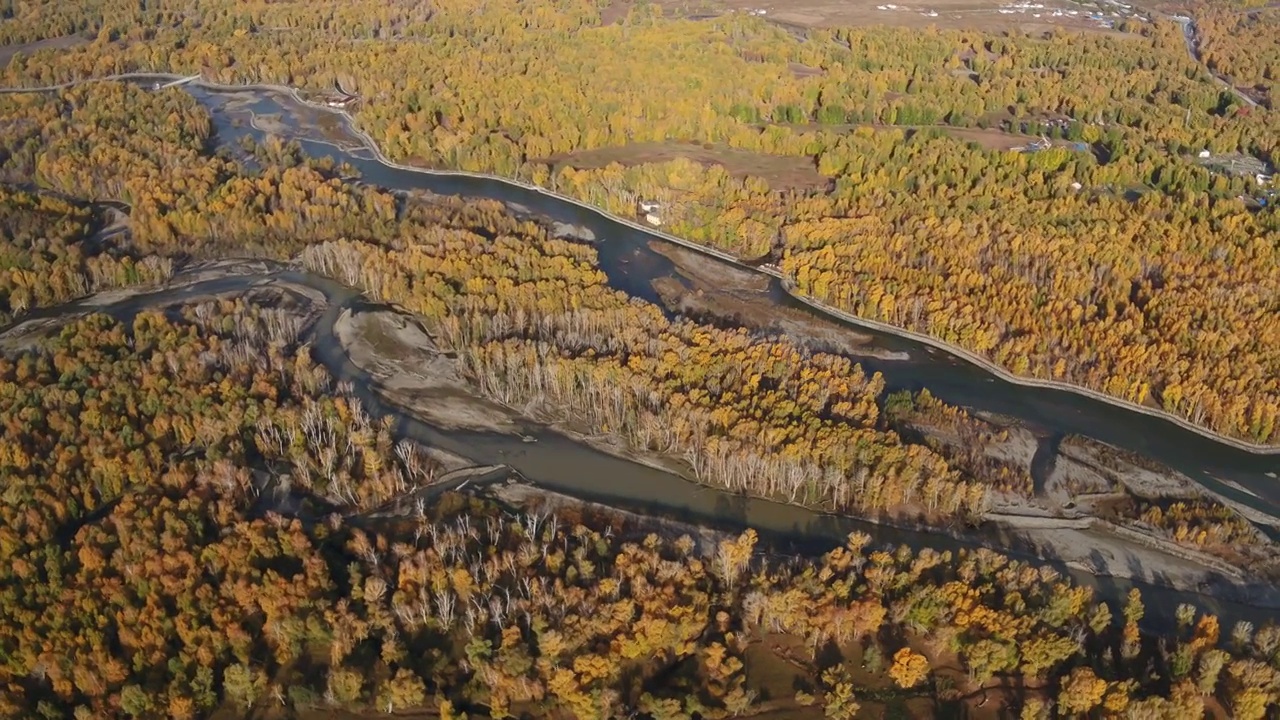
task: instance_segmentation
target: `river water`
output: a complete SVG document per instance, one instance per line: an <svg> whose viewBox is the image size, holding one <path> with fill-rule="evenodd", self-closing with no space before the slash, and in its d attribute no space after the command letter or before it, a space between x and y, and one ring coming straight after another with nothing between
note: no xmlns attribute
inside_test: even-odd
<svg viewBox="0 0 1280 720"><path fill-rule="evenodd" d="M513 435L437 428L382 400L374 390L377 382L352 363L333 333L333 324L345 308L356 312L384 309L363 299L358 293L329 279L267 263L268 271L221 277L163 290L129 296L114 302L100 302L92 298L30 313L22 321L102 311L127 324L141 310L248 290L274 279L321 291L329 305L307 332L315 356L337 379L350 381L364 408L375 418L392 417L395 434L484 463L506 463L531 483L572 496L632 511L732 532L754 527L771 551L812 555L833 548L853 531L869 534L873 547L933 548L939 550L990 547L1017 558L1050 565L1080 584L1094 588L1102 598L1121 603L1131 587L1140 588L1148 611L1145 622L1153 631L1167 628L1179 603L1191 603L1229 623L1246 618L1259 626L1275 615L1273 610L1202 593L1176 591L1154 584L1092 574L1018 550L1016 539L989 534L949 535L898 528L729 493L696 484L667 472L605 453L533 423L518 429L538 441L530 444Z"/></svg>
<svg viewBox="0 0 1280 720"><path fill-rule="evenodd" d="M281 278L319 289L330 298L330 308L313 326L315 352L337 377L352 380L371 414L393 416L398 433L484 463L505 463L536 484L588 500L730 530L751 526L777 546L803 552L824 551L854 530L868 533L876 544L951 549L986 545L1022 557L1013 538L985 534L960 537L899 529L727 493L694 484L671 474L603 453L544 428L525 428L538 442L529 444L507 435L433 428L380 401L370 390L372 380L352 364L332 334L332 325L342 307L363 304L352 291L326 279L280 270ZM889 390L926 388L945 402L1016 417L1051 434L1075 433L1139 453L1181 471L1221 493L1255 507L1272 508L1280 499L1280 482L1267 475L1280 469L1280 458L1255 455L1212 440L1166 421L1066 392L1012 385L952 355L902 338L851 325L808 308L786 294L774 280L768 294L760 297L760 303L787 305L874 338L875 348L906 353L910 360L883 360L868 356L850 355L867 369L883 373ZM673 263L648 245L663 240L589 210L500 180L402 170L380 163L368 150L342 144L336 131L332 137L295 136L308 154L349 164L358 170L363 180L393 190L424 190L439 194L487 198L518 204L554 220L589 229L597 239L601 265L613 286L634 296L658 302L651 280L674 273ZM217 146L232 149L242 135L263 136L247 122L252 115L276 115L292 133L320 133L346 123L338 115L299 106L283 96L268 92L222 91L188 85L187 90L213 112ZM1190 602L1229 621L1246 618L1258 624L1274 616L1270 610L1205 594L1172 591L1168 588L1072 570L1050 559L1041 559L1112 600L1121 598L1132 586L1142 588L1151 621L1171 617L1177 603ZM114 314L129 314L148 303L237 287L237 278L227 278L133 299L110 309ZM1252 492L1244 492L1217 481L1227 479ZM242 286L261 277L238 279Z"/></svg>
<svg viewBox="0 0 1280 720"><path fill-rule="evenodd" d="M1259 455L1225 444L1162 419L1061 390L1028 387L1010 383L962 359L914 341L846 322L804 305L787 294L776 279L770 278L770 290L759 302L795 308L837 326L872 336L875 348L906 353L910 360L881 360L875 355L848 355L868 370L883 373L889 391L925 388L947 403L1015 417L1051 435L1079 434L1146 456L1174 469L1239 502L1280 515L1280 455ZM599 213L501 180L458 175L423 173L386 166L364 149L349 151L300 135L295 136L310 155L330 158L357 168L364 180L388 189L428 191L439 194L487 198L520 205L558 221L589 229L598 241L599 261L612 286L631 295L661 304L650 282L655 278L674 274L672 261L650 249L649 243L667 243L661 238L616 222ZM296 106L296 102L267 93L256 93L247 109L258 115L280 115L291 131L304 133L315 127L317 116L332 124L346 124L337 114ZM220 144L228 144L246 133L262 137L244 121L246 114L226 111L229 99L247 94L190 87L189 91L213 112ZM1219 481L1227 479L1245 491Z"/></svg>

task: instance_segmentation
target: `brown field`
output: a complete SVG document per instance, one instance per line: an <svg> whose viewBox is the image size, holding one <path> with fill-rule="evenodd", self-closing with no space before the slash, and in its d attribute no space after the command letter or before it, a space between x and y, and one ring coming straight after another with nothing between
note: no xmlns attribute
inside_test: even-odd
<svg viewBox="0 0 1280 720"><path fill-rule="evenodd" d="M767 181L773 190L820 190L830 186L830 180L818 172L814 161L807 157L770 155L720 146L709 147L693 143L667 142L663 143L641 143L562 154L532 161L551 165L557 168L598 169L616 163L626 167L671 161L681 157L707 166L718 165L735 177L758 177ZM907 126L794 124L786 126L799 132L850 132L861 127L870 127L877 131L901 130L907 133L928 129L937 129L961 141L974 143L986 149L1003 151L1026 145L1037 138L1009 133L999 129L964 128L945 126Z"/></svg>
<svg viewBox="0 0 1280 720"><path fill-rule="evenodd" d="M69 35L60 37L47 39L29 43L0 46L0 67L7 66L16 54L20 52L28 56L42 50L65 50L89 42L81 35Z"/></svg>
<svg viewBox="0 0 1280 720"><path fill-rule="evenodd" d="M962 141L975 143L984 148L995 150L1009 150L1013 148L1026 145L1037 138L1009 133L997 129L959 128L948 127L944 129L945 133Z"/></svg>
<svg viewBox="0 0 1280 720"><path fill-rule="evenodd" d="M659 7L665 17L675 17L699 19L721 15L727 11L726 4L721 0L652 0L648 4ZM601 12L602 24L606 25L618 23L638 4L637 0L612 0Z"/></svg>
<svg viewBox="0 0 1280 720"><path fill-rule="evenodd" d="M1060 29L1120 34L1087 17L1095 12L1117 23L1133 12L1107 5L1102 9L1092 2L1075 2L1071 0L900 0L896 3L892 0L654 0L666 16L696 18L735 13L763 13L762 18L784 25L802 28L825 27L848 27L882 25L919 28L972 29L995 32L1007 31L1037 35ZM617 0L601 11L604 25L619 22L635 4L632 0Z"/></svg>
<svg viewBox="0 0 1280 720"><path fill-rule="evenodd" d="M936 130L964 142L971 142L990 150L1008 150L1026 145L1038 139L1032 136L1007 132L998 128L970 128L942 125L920 126L893 125L839 124L827 124L810 123L806 124L783 124L783 126L799 132L820 132L845 133L852 132L861 128L869 128L878 132L900 130L909 135L914 132L925 130Z"/></svg>
<svg viewBox="0 0 1280 720"><path fill-rule="evenodd" d="M719 165L735 177L755 176L766 180L773 190L794 189L820 189L828 186L830 180L819 173L813 160L807 157L776 156L718 146L709 147L691 143L639 143L559 155L535 161L550 164L558 168L567 166L579 169L598 169L616 163L627 167L646 164L661 163L683 158L708 166Z"/></svg>
<svg viewBox="0 0 1280 720"><path fill-rule="evenodd" d="M1025 135L1011 133L995 128L968 128L939 125L931 126L899 126L873 125L869 126L879 132L895 130L901 130L908 134L925 130L937 130L960 141L974 143L985 149L1005 151L1018 147L1026 146L1038 138ZM852 129L860 126L846 126Z"/></svg>

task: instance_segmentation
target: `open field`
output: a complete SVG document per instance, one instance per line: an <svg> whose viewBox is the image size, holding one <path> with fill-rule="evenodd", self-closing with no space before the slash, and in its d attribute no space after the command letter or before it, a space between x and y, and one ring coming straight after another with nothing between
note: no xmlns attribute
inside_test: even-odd
<svg viewBox="0 0 1280 720"><path fill-rule="evenodd" d="M725 3L720 0L658 0L649 4L659 7L665 17L701 18L717 16L726 13ZM602 24L606 25L620 23L634 7L640 4L634 0L614 0L601 10Z"/></svg>
<svg viewBox="0 0 1280 720"><path fill-rule="evenodd" d="M949 127L944 129L945 133L961 141L974 143L986 149L1007 151L1017 147L1025 146L1037 139L1028 136L1009 133L998 129L964 128ZM1055 143L1056 146L1064 143Z"/></svg>
<svg viewBox="0 0 1280 720"><path fill-rule="evenodd" d="M901 131L908 137L917 132L926 131L937 131L967 143L974 143L985 149L1006 151L1019 147L1023 147L1039 139L1033 136L1010 132L998 127L981 128L977 127L959 127L944 125L890 125L868 124L770 123L801 132L823 132L846 133L865 128L878 132ZM1063 141L1058 141L1053 144L1060 147L1068 144Z"/></svg>
<svg viewBox="0 0 1280 720"><path fill-rule="evenodd" d="M826 188L830 180L818 172L813 161L809 158L768 155L725 147L669 142L665 143L640 143L553 156L537 161L550 164L558 168L567 166L579 169L601 169L613 163L628 166L668 162L681 157L707 166L718 165L735 177L755 176L766 180L774 190Z"/></svg>
<svg viewBox="0 0 1280 720"><path fill-rule="evenodd" d="M29 56L43 50L65 50L89 42L85 37L78 35L69 35L27 43L0 46L0 67L7 65L19 52Z"/></svg>

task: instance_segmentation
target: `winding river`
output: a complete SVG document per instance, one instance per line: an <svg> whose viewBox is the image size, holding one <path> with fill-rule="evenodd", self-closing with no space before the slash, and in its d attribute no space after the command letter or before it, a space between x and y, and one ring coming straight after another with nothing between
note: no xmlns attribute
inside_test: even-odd
<svg viewBox="0 0 1280 720"><path fill-rule="evenodd" d="M805 552L825 549L855 530L869 533L877 543L944 549L985 544L1019 556L1014 538L986 534L968 539L897 529L731 494L693 484L673 475L600 452L544 428L524 428L539 441L527 444L509 435L436 429L380 401L370 389L373 380L353 365L331 333L340 310L365 304L352 290L320 277L278 268L268 274L324 292L330 304L311 329L314 352L337 377L352 380L371 414L393 416L398 433L484 463L506 462L535 484L606 504L729 529L751 526L781 545ZM889 390L926 388L946 402L1018 418L1049 436L1080 434L1147 456L1184 473L1218 493L1266 512L1280 514L1280 457L1255 454L1182 427L1173 422L1069 392L1010 383L976 365L934 347L829 316L792 298L774 278L767 293L757 297L765 315L771 307L785 306L874 338L875 353L849 355L869 370L883 373ZM488 198L519 205L557 221L588 229L598 240L599 262L613 286L633 296L659 302L651 281L674 274L673 263L649 245L668 241L606 215L497 178L410 170L386 165L367 149L324 136L314 121L318 114L345 128L345 116L300 106L285 94L247 89L224 90L189 84L185 89L212 111L218 146L233 149L242 135L263 136L249 121L254 115L283 117L288 131L317 134L296 137L311 156L328 157L356 168L365 181L393 190L425 190L440 194ZM1192 602L1228 621L1245 618L1260 624L1275 614L1263 606L1073 570L1047 559L1079 583L1097 588L1105 598L1119 598L1133 586L1143 589L1151 619L1171 617L1178 602ZM150 305L211 293L243 290L264 279L259 275L222 278L138 296L101 308L80 302L33 314L47 316L93 308L124 317ZM908 359L884 360L886 349ZM287 122L307 113L309 122Z"/></svg>
<svg viewBox="0 0 1280 720"><path fill-rule="evenodd" d="M1180 603L1192 603L1230 623L1243 619L1260 625L1275 616L1271 604L1256 605L1211 594L1173 590L1165 586L1108 576L1099 576L1018 549L1018 537L989 531L961 536L903 529L726 492L695 484L668 472L602 452L545 427L530 423L519 426L519 433L536 438L537 442L523 442L517 435L436 428L378 397L375 380L353 363L334 334L334 323L346 308L357 312L387 309L369 302L354 290L329 279L264 261L261 270L186 283L180 274L171 287L104 301L101 295L31 312L20 323L101 311L127 323L142 310L245 292L279 282L305 287L323 294L327 306L304 333L314 355L337 379L350 381L364 408L375 418L392 417L395 433L482 463L504 463L533 484L579 498L635 512L732 532L754 527L772 550L797 554L817 554L843 542L851 531L868 533L876 547L933 548L939 550L990 547L1014 557L1054 567L1077 583L1094 588L1102 598L1121 603L1131 587L1140 588L1148 611L1145 624L1156 630L1166 628Z"/></svg>
<svg viewBox="0 0 1280 720"><path fill-rule="evenodd" d="M770 277L769 292L758 299L762 305L796 308L832 324L874 337L872 345L879 351L864 355L848 354L866 369L884 374L888 391L926 389L947 403L1018 418L1047 435L1079 434L1146 456L1185 474L1219 494L1271 514L1280 515L1280 455L1250 452L1188 429L1171 420L1122 407L1064 390L1020 385L1008 381L953 354L916 341L843 320L802 303L784 290L780 281ZM650 248L650 243L668 243L658 235L615 221L604 214L498 178L406 169L387 165L365 148L343 148L329 140L301 134L315 131L317 116L353 134L342 114L300 106L290 97L269 91L252 93L252 102L241 104L248 91L215 89L191 84L185 88L212 111L219 145L230 146L243 135L263 136L247 122L250 116L277 116L311 156L328 157L356 168L365 181L393 190L424 190L439 194L487 198L520 205L553 220L588 229L598 240L599 263L614 288L661 305L651 281L674 274L673 262ZM881 360L885 350L906 355L906 360ZM707 261L721 262L710 254Z"/></svg>

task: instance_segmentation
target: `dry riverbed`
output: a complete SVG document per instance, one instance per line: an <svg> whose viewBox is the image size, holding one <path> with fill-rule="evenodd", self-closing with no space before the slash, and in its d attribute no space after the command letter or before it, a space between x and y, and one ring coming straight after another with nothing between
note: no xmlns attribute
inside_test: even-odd
<svg viewBox="0 0 1280 720"><path fill-rule="evenodd" d="M334 323L333 332L354 365L370 375L378 384L376 390L380 395L430 424L445 429L481 430L508 434L518 432L515 413L499 404L480 398L462 376L456 360L444 354L426 331L407 315L386 310L358 312L345 308Z"/></svg>
<svg viewBox="0 0 1280 720"><path fill-rule="evenodd" d="M240 276L256 276L251 291L276 291L299 298L314 307L326 302L323 293L306 286L281 280L271 274L278 266L265 261L247 260L228 260L195 264L170 280L159 284L143 284L101 291L73 302L55 316L42 317L38 308L32 313L37 316L27 319L19 318L12 326L0 333L0 353L14 353L30 349L59 332L61 328L81 317L111 308L128 310L132 300L137 300L138 309L145 307L163 307L175 304L192 304L224 297L238 297L247 294L243 286L220 291L184 294L183 290L202 283ZM157 293L173 294L170 300L152 300L145 297Z"/></svg>

